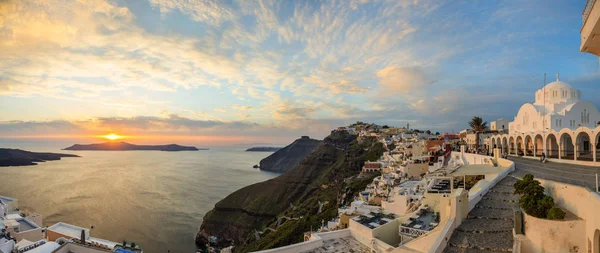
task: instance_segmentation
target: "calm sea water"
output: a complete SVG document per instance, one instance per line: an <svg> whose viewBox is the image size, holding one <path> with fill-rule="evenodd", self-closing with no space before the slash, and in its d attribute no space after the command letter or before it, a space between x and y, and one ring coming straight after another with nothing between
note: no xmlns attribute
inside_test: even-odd
<svg viewBox="0 0 600 253"><path fill-rule="evenodd" d="M64 151L60 149L71 145L67 143L4 140L0 140L0 148L18 148L34 151L56 152L76 154L82 158L64 158L59 161L45 162L35 166L13 167L0 167L0 195L17 198L21 209L39 213L44 216L44 225L49 226L60 221L88 228L94 226L91 232L92 236L120 242L124 240L140 244L146 253L165 252L195 252L194 237L201 223L203 215L215 206L214 204L229 194L242 187L269 179L278 175L251 168L270 153L258 152L244 152L244 148L228 148L218 147L205 151L187 152L133 151Z"/></svg>

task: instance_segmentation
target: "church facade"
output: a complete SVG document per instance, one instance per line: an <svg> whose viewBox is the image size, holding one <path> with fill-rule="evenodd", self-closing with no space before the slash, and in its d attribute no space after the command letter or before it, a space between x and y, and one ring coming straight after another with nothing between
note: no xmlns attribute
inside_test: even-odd
<svg viewBox="0 0 600 253"><path fill-rule="evenodd" d="M505 153L513 155L521 154L534 157L541 156L543 152L549 159L570 160L579 163L600 163L597 153L600 142L600 113L594 105L586 101L581 100L581 91L564 82L560 81L557 73L557 80L546 85L535 93L534 103L525 103L519 110L513 121L509 123L509 132L488 137L486 141L489 148L498 147Z"/></svg>

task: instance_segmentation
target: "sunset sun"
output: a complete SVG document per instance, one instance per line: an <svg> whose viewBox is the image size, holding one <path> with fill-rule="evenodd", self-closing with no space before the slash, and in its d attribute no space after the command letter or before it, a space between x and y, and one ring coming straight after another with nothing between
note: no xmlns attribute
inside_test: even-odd
<svg viewBox="0 0 600 253"><path fill-rule="evenodd" d="M123 136L120 136L116 134L112 133L104 136L101 136L106 139L111 140L111 141L123 138Z"/></svg>

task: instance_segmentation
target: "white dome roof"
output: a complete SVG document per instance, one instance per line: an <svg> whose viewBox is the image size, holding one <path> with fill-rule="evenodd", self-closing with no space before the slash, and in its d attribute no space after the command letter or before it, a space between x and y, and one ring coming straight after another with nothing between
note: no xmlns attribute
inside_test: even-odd
<svg viewBox="0 0 600 253"><path fill-rule="evenodd" d="M574 88L569 84L561 81L555 81L548 84L543 88L546 89L570 89Z"/></svg>

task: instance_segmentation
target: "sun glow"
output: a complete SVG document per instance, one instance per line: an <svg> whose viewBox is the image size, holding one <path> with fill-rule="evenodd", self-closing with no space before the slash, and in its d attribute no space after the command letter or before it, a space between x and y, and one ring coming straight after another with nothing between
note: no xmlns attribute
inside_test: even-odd
<svg viewBox="0 0 600 253"><path fill-rule="evenodd" d="M102 136L104 138L112 141L116 140L121 139L124 137L113 133L110 134Z"/></svg>

